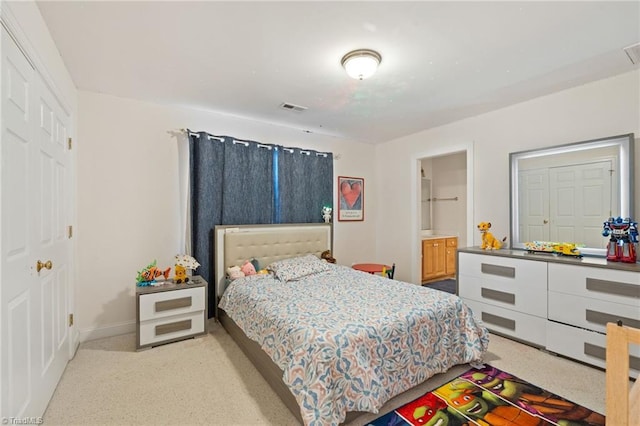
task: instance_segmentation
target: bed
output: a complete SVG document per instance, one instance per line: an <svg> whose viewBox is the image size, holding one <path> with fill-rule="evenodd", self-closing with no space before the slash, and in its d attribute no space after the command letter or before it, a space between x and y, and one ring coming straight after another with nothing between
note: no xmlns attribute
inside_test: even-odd
<svg viewBox="0 0 640 426"><path fill-rule="evenodd" d="M423 287L357 271L345 266L329 264L319 259L320 252L331 248L331 226L324 224L299 225L219 226L214 231L217 293L221 295L219 307L220 322L256 366L291 411L306 425L335 425L352 420L363 412L376 413L392 398L426 383L432 377L469 363L480 364L488 346L488 333L457 296ZM240 264L254 257L262 266L271 265L272 273L241 278L229 283L223 275L227 267Z"/></svg>

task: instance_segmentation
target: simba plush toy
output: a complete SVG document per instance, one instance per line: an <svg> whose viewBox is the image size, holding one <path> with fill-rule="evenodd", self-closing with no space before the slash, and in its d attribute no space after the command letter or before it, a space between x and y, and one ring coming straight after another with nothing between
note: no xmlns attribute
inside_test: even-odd
<svg viewBox="0 0 640 426"><path fill-rule="evenodd" d="M228 268L227 269L227 274L230 279L233 280L240 278L245 276L240 267L238 266L233 266Z"/></svg>
<svg viewBox="0 0 640 426"><path fill-rule="evenodd" d="M502 246L502 242L506 240L506 237L501 241L495 238L492 233L488 231L491 227L491 222L480 222L477 226L481 233L482 238L482 242L480 248L483 249L492 249L499 250Z"/></svg>

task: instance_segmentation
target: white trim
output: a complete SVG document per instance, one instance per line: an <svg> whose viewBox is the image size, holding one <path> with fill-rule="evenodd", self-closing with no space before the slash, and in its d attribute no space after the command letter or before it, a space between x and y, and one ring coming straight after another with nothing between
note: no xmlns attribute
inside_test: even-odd
<svg viewBox="0 0 640 426"><path fill-rule="evenodd" d="M410 161L410 175L414 177L411 179L410 204L410 210L412 227L411 238L411 255L413 267L411 273L411 282L421 284L421 247L420 240L421 222L418 213L418 208L420 197L420 180L421 178L420 167L421 160L425 158L442 156L462 152L466 153L467 180L466 184L467 188L467 209L466 213L467 223L467 245L473 245L475 228L474 207L474 142L469 142L456 145L441 146L426 150L412 155Z"/></svg>
<svg viewBox="0 0 640 426"><path fill-rule="evenodd" d="M97 339L109 337L136 332L136 324L135 320L108 326L85 329L79 331L79 341L84 342Z"/></svg>

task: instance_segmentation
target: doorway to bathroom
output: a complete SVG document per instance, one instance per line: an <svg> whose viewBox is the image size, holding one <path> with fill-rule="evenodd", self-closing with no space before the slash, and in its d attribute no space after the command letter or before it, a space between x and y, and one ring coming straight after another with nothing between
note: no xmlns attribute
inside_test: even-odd
<svg viewBox="0 0 640 426"><path fill-rule="evenodd" d="M421 227L420 232L421 236L439 236L451 235L458 238L458 242L466 247L467 235L466 225L467 219L467 179L466 152L459 152L435 157L430 157L421 159L420 181L421 185L420 191L421 197L419 208L420 208Z"/></svg>
<svg viewBox="0 0 640 426"><path fill-rule="evenodd" d="M415 273L420 283L454 293L457 256L457 248L471 246L474 238L473 211L473 157L472 144L459 146L443 147L422 153L416 157L417 187L415 205L416 217L415 248L417 261Z"/></svg>

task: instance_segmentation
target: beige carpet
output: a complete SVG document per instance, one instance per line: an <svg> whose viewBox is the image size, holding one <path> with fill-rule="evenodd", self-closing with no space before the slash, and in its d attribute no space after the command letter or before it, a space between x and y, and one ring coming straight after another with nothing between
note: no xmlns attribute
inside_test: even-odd
<svg viewBox="0 0 640 426"><path fill-rule="evenodd" d="M130 334L82 343L74 359L68 365L44 416L45 425L123 425L127 424L172 425L206 424L211 425L297 425L296 420L219 324L210 324L210 333L206 336L162 346L135 353L135 334ZM561 358L492 334L486 362L593 410L604 413L605 376L603 371ZM378 416L371 414L357 419L352 426L361 425ZM397 407L420 395L420 393L396 401Z"/></svg>

